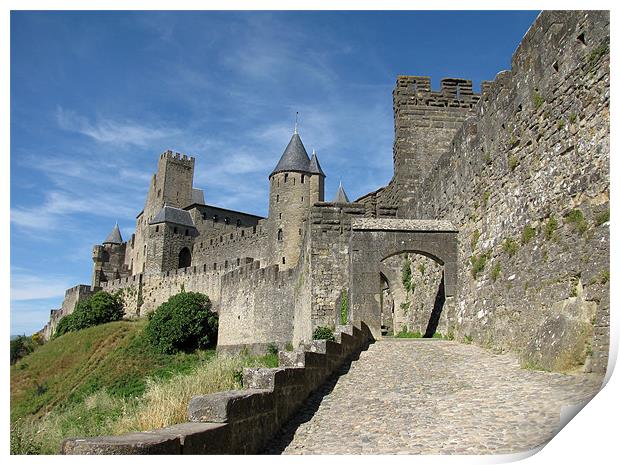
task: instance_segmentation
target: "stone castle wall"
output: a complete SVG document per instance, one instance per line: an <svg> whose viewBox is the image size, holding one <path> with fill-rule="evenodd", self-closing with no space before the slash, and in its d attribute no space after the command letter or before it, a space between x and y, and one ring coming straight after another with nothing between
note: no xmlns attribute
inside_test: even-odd
<svg viewBox="0 0 620 465"><path fill-rule="evenodd" d="M300 267L280 270L278 264L262 268L257 261L225 274L222 278L220 314L218 336L218 350L236 352L244 348L254 352L264 352L271 343L282 349L289 343L293 343L293 333L295 302L295 284L299 278Z"/></svg>
<svg viewBox="0 0 620 465"><path fill-rule="evenodd" d="M349 241L351 233L351 217L363 217L366 211L364 205L355 203L343 204L323 202L315 204L312 208L310 215L310 237L311 247L309 252L310 278L312 284L311 307L311 320L313 328L317 326L333 326L340 323L340 302L342 291L347 289L349 285Z"/></svg>
<svg viewBox="0 0 620 465"><path fill-rule="evenodd" d="M194 241L192 253L192 263L198 265L206 265L209 270L227 272L240 265L245 257L250 257L262 263L267 263L267 242L268 238L265 220L260 220L256 226L244 227L222 224L220 219L215 223L211 219L193 218L200 234Z"/></svg>
<svg viewBox="0 0 620 465"><path fill-rule="evenodd" d="M62 305L60 309L53 309L50 313L50 319L40 332L45 340L50 340L53 336L60 319L74 312L74 310L77 303L85 299L94 293L90 286L81 284L73 287L66 290Z"/></svg>
<svg viewBox="0 0 620 465"><path fill-rule="evenodd" d="M172 296L184 290L188 292L199 292L208 295L215 311L219 311L220 295L220 278L223 273L211 271L204 266L195 266L149 275L139 274L102 284L102 290L112 293L121 291L126 317L130 318L144 316L153 311Z"/></svg>
<svg viewBox="0 0 620 465"><path fill-rule="evenodd" d="M413 195L439 158L449 147L454 136L465 119L474 114L474 107L479 99L479 95L474 93L471 80L456 78L442 78L439 91L431 91L431 79L426 76L398 76L393 95L394 121L395 133L393 151L394 176L389 185L382 191L378 193L378 205L403 207L414 200Z"/></svg>
<svg viewBox="0 0 620 465"><path fill-rule="evenodd" d="M494 348L515 350L521 353L525 364L556 370L566 369L581 363L603 372L607 364L609 307L609 14L605 12L543 12L527 33L512 59L512 70L500 73L492 85L486 87L474 118L467 119L454 139L449 150L442 155L413 197L416 202L404 208L402 214L415 217L448 219L459 226L459 300L455 329L458 337L472 337L475 341Z"/></svg>

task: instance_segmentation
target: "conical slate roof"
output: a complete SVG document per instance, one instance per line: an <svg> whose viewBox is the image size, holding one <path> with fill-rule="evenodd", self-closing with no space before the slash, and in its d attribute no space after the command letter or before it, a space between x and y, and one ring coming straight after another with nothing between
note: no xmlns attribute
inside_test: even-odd
<svg viewBox="0 0 620 465"><path fill-rule="evenodd" d="M340 184L339 188L335 197L332 202L335 203L350 203L349 199L341 184Z"/></svg>
<svg viewBox="0 0 620 465"><path fill-rule="evenodd" d="M319 163L318 158L315 152L313 151L312 157L309 164L309 172L313 174L318 174L324 177L325 177L325 175Z"/></svg>
<svg viewBox="0 0 620 465"><path fill-rule="evenodd" d="M277 165L269 177L279 172L290 171L309 173L310 160L304 146L298 133L295 132L286 148Z"/></svg>
<svg viewBox="0 0 620 465"><path fill-rule="evenodd" d="M157 214L149 224L153 225L161 223L172 223L184 226L195 227L193 221L189 212L172 206L165 205Z"/></svg>
<svg viewBox="0 0 620 465"><path fill-rule="evenodd" d="M103 243L104 244L122 244L123 242L119 227L117 222L114 227L110 233L106 238Z"/></svg>

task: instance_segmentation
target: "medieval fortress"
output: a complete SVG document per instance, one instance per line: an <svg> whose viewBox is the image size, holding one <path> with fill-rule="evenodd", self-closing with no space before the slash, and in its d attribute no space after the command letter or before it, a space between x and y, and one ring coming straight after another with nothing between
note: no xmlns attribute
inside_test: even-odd
<svg viewBox="0 0 620 465"><path fill-rule="evenodd" d="M333 201L324 201L324 174L316 154L309 156L296 130L272 172L265 174L270 185L268 218L209 205L202 191L193 186L194 158L167 150L159 156L142 212L137 214L135 233L125 241L116 225L101 245L94 245L92 283L68 289L61 309L53 310L43 333L50 338L60 318L73 311L75 303L96 291L121 292L127 318L143 317L182 289L208 294L220 316L218 350L263 350L272 342L282 347L310 340L316 326L335 326L346 322L367 326L376 339L405 329L431 335L436 331L459 341L471 341L494 350L518 352L524 364L557 371L574 370L605 372L609 340L609 13L552 11L541 13L512 57L512 70L500 72L492 82L482 82L481 94L474 93L470 79L443 78L437 91L426 76L398 76L393 93L394 122L393 177L388 185L351 202L341 187ZM403 269L409 267L411 277L403 278Z"/></svg>

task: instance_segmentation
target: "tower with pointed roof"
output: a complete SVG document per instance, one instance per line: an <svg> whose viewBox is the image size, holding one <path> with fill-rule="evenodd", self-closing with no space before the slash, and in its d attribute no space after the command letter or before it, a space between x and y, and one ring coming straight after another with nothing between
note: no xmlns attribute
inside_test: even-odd
<svg viewBox="0 0 620 465"><path fill-rule="evenodd" d="M112 230L105 239L101 245L94 245L92 257L94 263L92 281L92 288L100 286L101 282L106 282L130 275L131 271L124 265L126 250L126 243L123 239L117 222Z"/></svg>
<svg viewBox="0 0 620 465"><path fill-rule="evenodd" d="M279 161L269 177L270 186L269 205L270 243L269 261L283 268L294 267L299 259L302 237L311 206L315 203L324 199L324 181L325 175L321 168L316 153L309 157L298 132L295 130Z"/></svg>
<svg viewBox="0 0 620 465"><path fill-rule="evenodd" d="M332 201L334 203L350 203L350 201L342 185L342 182L340 182L338 190L336 194L336 195Z"/></svg>

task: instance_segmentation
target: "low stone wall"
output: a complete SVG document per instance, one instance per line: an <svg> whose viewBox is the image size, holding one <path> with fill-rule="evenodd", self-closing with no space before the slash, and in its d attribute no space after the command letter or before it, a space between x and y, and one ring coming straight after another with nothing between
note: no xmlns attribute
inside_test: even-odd
<svg viewBox="0 0 620 465"><path fill-rule="evenodd" d="M254 454L261 452L268 442L302 405L309 395L333 375L340 366L366 348L369 341L369 331L349 326L338 326L335 334L336 342L324 341L314 341L305 345L303 351L279 352L280 368L257 368L244 370L244 390L221 392L192 398L189 407L189 422L152 431L131 433L118 436L104 436L92 438L76 438L66 439L61 446L61 453L71 455L124 454Z"/></svg>

